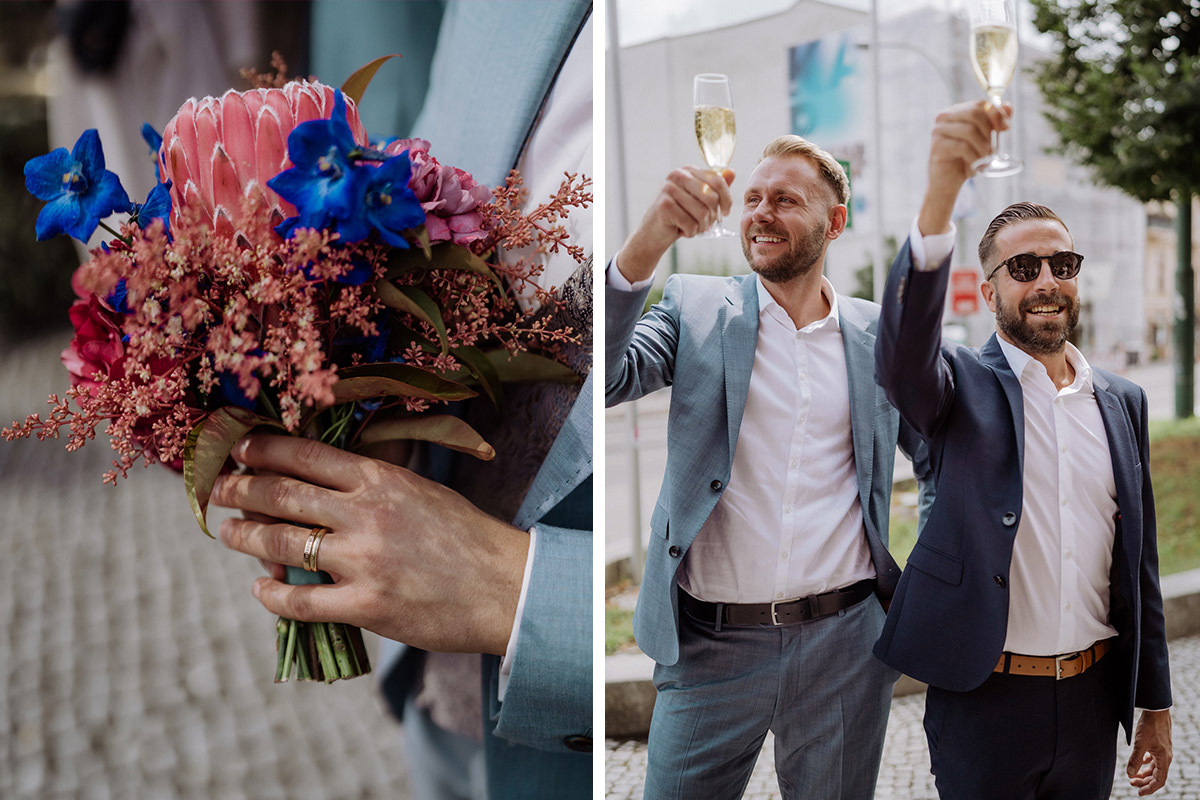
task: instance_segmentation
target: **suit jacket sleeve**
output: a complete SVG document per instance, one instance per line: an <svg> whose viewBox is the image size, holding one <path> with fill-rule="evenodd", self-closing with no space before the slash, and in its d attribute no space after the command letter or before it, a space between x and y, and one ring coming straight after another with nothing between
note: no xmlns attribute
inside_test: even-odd
<svg viewBox="0 0 1200 800"><path fill-rule="evenodd" d="M591 576L592 570L592 532L539 524L537 545L514 659L503 703L497 699L499 659L494 657L485 674L486 709L495 725L494 734L508 741L547 751L570 752L566 742L574 737L591 736L592 696Z"/></svg>
<svg viewBox="0 0 1200 800"><path fill-rule="evenodd" d="M1138 573L1141 616L1140 624L1141 642L1134 702L1137 707L1156 710L1170 707L1172 703L1162 596L1160 590L1155 507L1151 482L1147 423L1148 405L1146 396L1143 390L1140 396L1138 447L1141 462L1142 478L1142 515L1143 521L1141 566Z"/></svg>
<svg viewBox="0 0 1200 800"><path fill-rule="evenodd" d="M639 398L672 383L676 351L679 340L679 322L682 297L682 282L677 274L667 280L662 301L654 306L639 321L639 316L650 288L632 292L606 287L605 307L606 327L605 404L610 407L619 403Z"/></svg>
<svg viewBox="0 0 1200 800"><path fill-rule="evenodd" d="M941 323L949 271L949 256L936 270L919 271L914 268L907 240L890 269L883 295L878 335L876 342L876 380L905 420L925 439L930 439L944 421L954 399L955 390L953 373L941 353Z"/></svg>

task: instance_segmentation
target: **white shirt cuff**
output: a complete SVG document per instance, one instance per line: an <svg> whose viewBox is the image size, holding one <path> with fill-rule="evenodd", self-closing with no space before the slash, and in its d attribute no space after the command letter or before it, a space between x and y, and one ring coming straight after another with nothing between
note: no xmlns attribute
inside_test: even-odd
<svg viewBox="0 0 1200 800"><path fill-rule="evenodd" d="M610 264L606 269L606 282L608 286L621 291L630 292L639 291L653 283L655 276L653 273L649 278L643 280L631 283L620 271L617 264L618 253L612 260Z"/></svg>
<svg viewBox="0 0 1200 800"><path fill-rule="evenodd" d="M952 254L956 232L956 225L951 221L951 229L947 233L922 236L915 218L909 236L911 260L916 271L935 271L945 259Z"/></svg>
<svg viewBox="0 0 1200 800"><path fill-rule="evenodd" d="M525 602L531 578L536 542L536 526L528 531L530 536L527 558L524 570L521 590L510 637L499 669L497 698L502 702L504 698L516 651Z"/></svg>

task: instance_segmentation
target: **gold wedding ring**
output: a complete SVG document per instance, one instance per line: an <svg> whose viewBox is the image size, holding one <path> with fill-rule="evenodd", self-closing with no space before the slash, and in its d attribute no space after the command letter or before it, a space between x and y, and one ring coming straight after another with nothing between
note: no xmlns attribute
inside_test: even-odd
<svg viewBox="0 0 1200 800"><path fill-rule="evenodd" d="M325 526L312 529L305 543L302 562L303 568L307 571L315 572L318 571L318 553L321 541L326 534L331 530Z"/></svg>

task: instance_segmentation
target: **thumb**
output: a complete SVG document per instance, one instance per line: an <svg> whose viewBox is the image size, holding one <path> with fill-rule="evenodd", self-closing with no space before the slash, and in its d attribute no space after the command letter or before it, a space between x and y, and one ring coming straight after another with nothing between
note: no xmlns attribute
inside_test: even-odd
<svg viewBox="0 0 1200 800"><path fill-rule="evenodd" d="M727 168L722 170L721 174L724 179L728 185L732 185L735 177L735 172L731 169Z"/></svg>
<svg viewBox="0 0 1200 800"><path fill-rule="evenodd" d="M1135 741L1133 750L1127 763L1127 777L1132 778L1137 775L1146 756L1145 748Z"/></svg>

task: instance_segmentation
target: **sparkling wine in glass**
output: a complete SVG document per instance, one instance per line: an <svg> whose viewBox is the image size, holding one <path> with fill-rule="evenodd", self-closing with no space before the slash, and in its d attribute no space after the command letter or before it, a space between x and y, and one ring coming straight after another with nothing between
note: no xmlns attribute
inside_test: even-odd
<svg viewBox="0 0 1200 800"><path fill-rule="evenodd" d="M1013 77L1018 59L1018 40L1015 22L1014 0L971 0L971 20L970 49L972 65L977 79L992 104L999 108L1002 97ZM1000 136L997 130L993 135L993 154L976 161L974 165L978 174L993 177L1000 177L1019 173L1023 168L1023 160L1004 152L1000 145Z"/></svg>
<svg viewBox="0 0 1200 800"><path fill-rule="evenodd" d="M710 168L719 173L728 167L734 151L736 133L735 118L727 75L713 73L702 73L694 77L694 117L696 138L705 161ZM719 218L711 228L699 235L706 238L726 237L736 235L722 227Z"/></svg>

